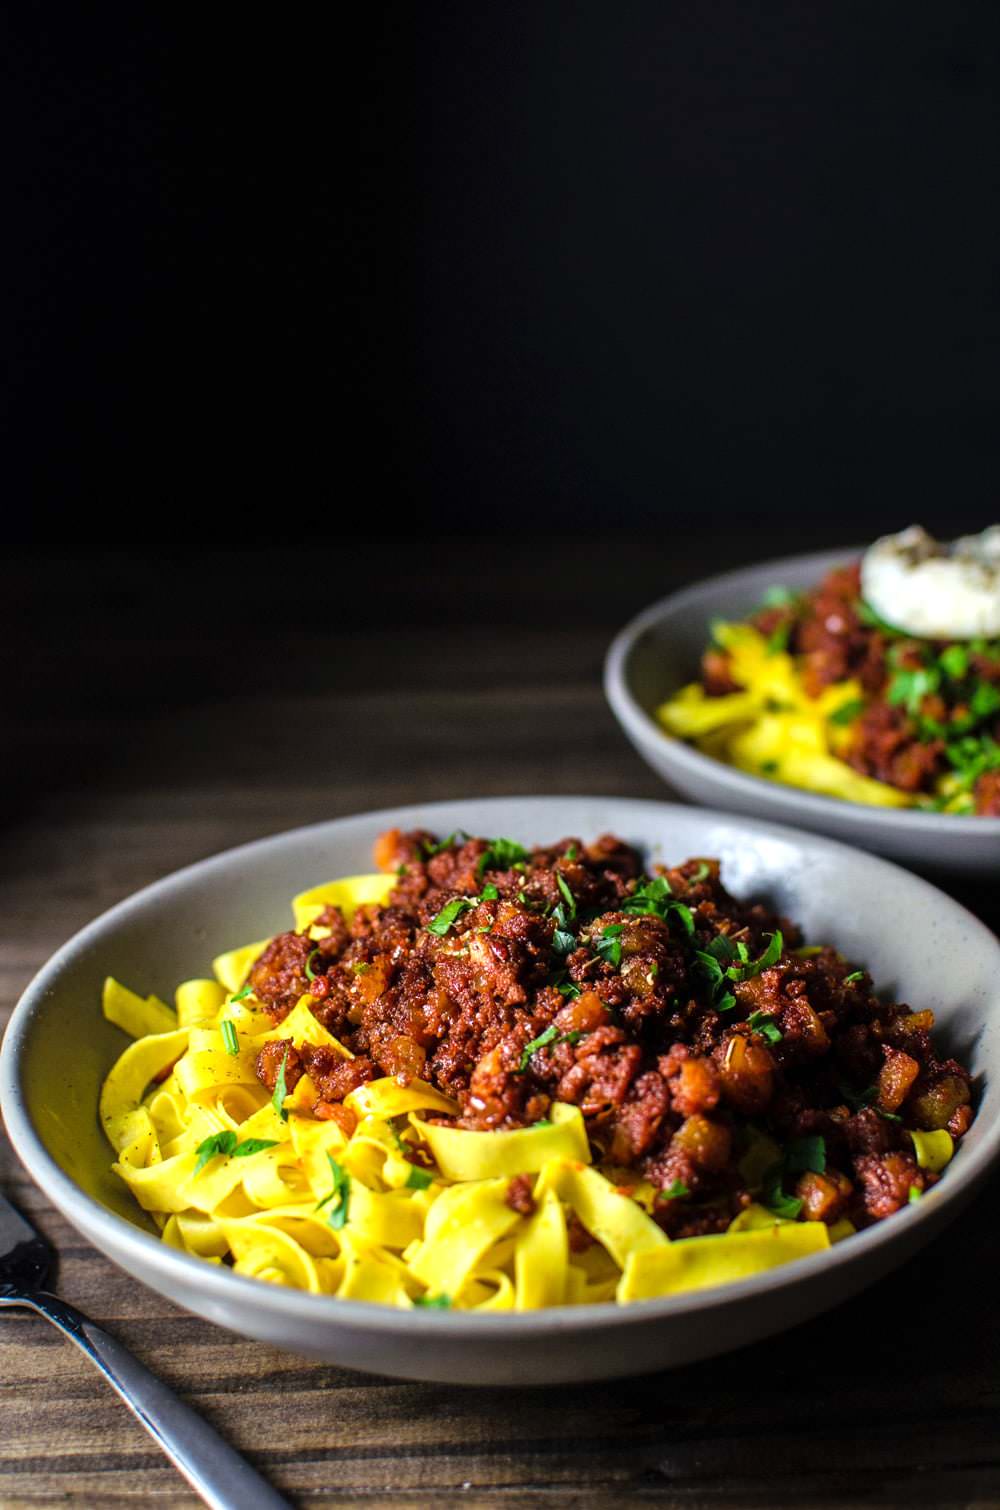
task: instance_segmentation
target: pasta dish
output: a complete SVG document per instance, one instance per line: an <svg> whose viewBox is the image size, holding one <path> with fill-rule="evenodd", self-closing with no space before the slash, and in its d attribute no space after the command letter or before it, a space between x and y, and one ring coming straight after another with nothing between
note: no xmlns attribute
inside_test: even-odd
<svg viewBox="0 0 1000 1510"><path fill-rule="evenodd" d="M932 1011L879 1000L866 970L823 944L805 944L793 922L728 894L712 858L649 866L635 848L611 836L528 849L511 839L389 831L376 844L378 872L329 882L296 897L292 930L236 948L213 961L213 975L177 985L174 1006L108 979L103 1012L133 1039L108 1074L99 1108L118 1174L169 1246L236 1273L325 1295L397 1306L491 1311L646 1299L725 1283L816 1253L924 1197L972 1121L968 1071L935 1048Z"/></svg>

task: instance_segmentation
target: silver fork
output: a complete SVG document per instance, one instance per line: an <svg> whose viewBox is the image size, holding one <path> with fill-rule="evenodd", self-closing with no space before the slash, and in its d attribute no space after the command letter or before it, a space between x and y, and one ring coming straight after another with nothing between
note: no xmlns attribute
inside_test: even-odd
<svg viewBox="0 0 1000 1510"><path fill-rule="evenodd" d="M43 1288L51 1269L52 1255L48 1244L0 1194L0 1307L27 1307L53 1323L92 1360L196 1492L212 1510L291 1510L287 1502L203 1420L187 1406L114 1338L67 1303Z"/></svg>

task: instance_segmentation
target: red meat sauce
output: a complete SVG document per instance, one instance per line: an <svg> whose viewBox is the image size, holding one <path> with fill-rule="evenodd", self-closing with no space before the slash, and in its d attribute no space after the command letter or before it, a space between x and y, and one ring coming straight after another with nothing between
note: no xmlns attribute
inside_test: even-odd
<svg viewBox="0 0 1000 1510"><path fill-rule="evenodd" d="M870 979L828 948L800 953L797 928L761 904L736 901L722 885L717 861L693 859L645 878L637 851L613 836L522 851L459 835L439 846L431 834L391 831L377 841L376 863L399 877L386 905L359 907L349 926L335 907L318 919L328 937L286 932L267 945L246 981L276 1023L308 992L315 1016L355 1057L279 1039L258 1056L257 1075L272 1091L283 1062L288 1092L307 1071L318 1092L313 1114L355 1127L343 1097L372 1077L421 1078L458 1101L457 1126L478 1130L518 1128L547 1117L555 1099L580 1107L596 1157L656 1186L655 1218L673 1237L720 1231L752 1200L739 1167L752 1123L784 1146L797 1139L822 1139L826 1167L783 1176L783 1193L802 1202L803 1217L864 1225L892 1214L935 1179L917 1166L906 1128L947 1128L959 1138L971 1123L969 1073L953 1060L939 1058L931 1039L932 1014L877 1000ZM510 1191L515 1209L528 1209L530 1187ZM709 964L721 951L729 976Z"/></svg>
<svg viewBox="0 0 1000 1510"><path fill-rule="evenodd" d="M920 670L945 649L948 642L928 642L887 633L863 621L861 615L860 564L832 570L815 588L788 603L764 609L749 620L764 635L774 637L802 660L802 674L807 692L815 697L831 684L851 678L859 680L868 704L852 730L851 744L842 757L858 772L912 794L930 794L938 777L952 769L947 754L947 740L960 737L968 729L970 709L963 699L969 682L947 680L923 698L916 718L906 707L890 702L887 695L895 672ZM728 653L714 646L702 658L702 682L710 696L738 690L730 675ZM972 793L976 814L1000 816L1000 771L986 771L977 778ZM1000 657L973 651L969 656L969 677L1000 688ZM1000 714L979 727L1000 742Z"/></svg>

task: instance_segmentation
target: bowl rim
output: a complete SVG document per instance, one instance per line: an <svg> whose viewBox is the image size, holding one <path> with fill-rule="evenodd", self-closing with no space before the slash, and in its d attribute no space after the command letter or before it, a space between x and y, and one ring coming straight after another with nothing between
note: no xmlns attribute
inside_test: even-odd
<svg viewBox="0 0 1000 1510"><path fill-rule="evenodd" d="M773 782L730 765L667 733L632 693L627 667L633 650L641 635L684 609L698 610L705 593L730 584L736 589L748 575L771 571L780 583L780 573L792 567L814 567L818 572L863 553L863 545L756 562L705 578L692 585L669 593L632 617L614 637L606 652L603 676L605 696L623 728L637 744L655 743L656 748L677 768L697 776L706 775L752 800L779 799L792 803L801 812L819 823L836 819L860 828L873 824L892 832L938 837L974 839L978 843L992 837L1000 842L1000 817L931 813L915 809L883 808L815 793L781 782Z"/></svg>
<svg viewBox="0 0 1000 1510"><path fill-rule="evenodd" d="M238 1303L283 1318L388 1336L397 1333L473 1340L529 1338L591 1327L602 1331L663 1320L696 1312L722 1311L773 1292L806 1285L828 1273L849 1269L919 1233L918 1242L927 1240L969 1199L1000 1155L1000 1116L985 1129L981 1140L922 1201L828 1249L790 1264L718 1287L621 1305L613 1301L524 1312L410 1311L267 1284L177 1251L112 1211L81 1189L49 1154L33 1124L20 1083L20 1068L30 1025L55 981L120 921L183 888L193 879L228 867L237 858L250 862L268 850L321 837L335 840L339 827L361 820L397 827L465 806L488 815L490 807L515 802L541 812L558 803L605 803L662 819L672 814L730 825L752 837L770 838L845 857L929 894L963 920L1000 959L1000 943L985 924L929 882L885 860L826 837L716 809L642 799L566 795L530 798L518 795L465 798L368 811L287 830L225 850L177 870L123 899L79 930L50 957L21 994L0 1045L0 1106L12 1145L31 1177L75 1228L122 1267L129 1255L137 1255L139 1266L176 1288L197 1289L206 1301Z"/></svg>

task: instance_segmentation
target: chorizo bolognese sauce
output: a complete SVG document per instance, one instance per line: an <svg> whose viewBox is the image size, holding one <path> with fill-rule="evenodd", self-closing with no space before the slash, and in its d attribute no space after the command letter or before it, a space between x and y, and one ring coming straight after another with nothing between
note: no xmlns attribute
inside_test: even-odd
<svg viewBox="0 0 1000 1510"><path fill-rule="evenodd" d="M883 619L862 597L861 564L832 569L815 587L799 593L776 585L746 621L717 621L701 661L701 677L662 704L655 715L667 732L749 773L830 796L867 804L982 817L1000 816L1000 638L930 639L908 633Z"/></svg>
<svg viewBox="0 0 1000 1510"><path fill-rule="evenodd" d="M600 1164L654 1187L653 1218L672 1239L721 1233L753 1205L787 1219L866 1226L921 1198L972 1121L969 1071L934 1047L932 1012L878 999L868 973L827 946L805 945L793 922L729 895L712 858L644 869L639 852L613 836L526 849L511 840L391 830L375 845L376 864L397 878L385 905L359 906L348 926L338 907L328 907L308 929L274 937L250 968L245 985L278 1025L306 994L314 1016L355 1058L278 1036L258 1053L256 1074L269 1091L291 1092L305 1073L317 1092L311 1115L336 1121L350 1137L356 1116L343 1099L378 1076L428 1083L458 1102L456 1117L430 1116L430 1122L470 1130L510 1130L546 1122L555 1102L578 1107ZM531 1199L529 1182L513 1180L509 1200L518 1211ZM590 1241L576 1222L570 1246Z"/></svg>

